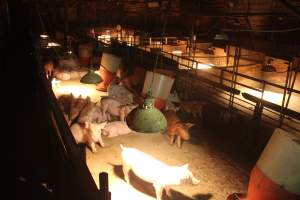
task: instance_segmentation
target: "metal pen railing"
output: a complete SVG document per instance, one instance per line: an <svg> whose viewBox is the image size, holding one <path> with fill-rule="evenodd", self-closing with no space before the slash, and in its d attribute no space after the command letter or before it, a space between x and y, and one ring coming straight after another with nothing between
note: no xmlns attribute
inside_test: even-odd
<svg viewBox="0 0 300 200"><path fill-rule="evenodd" d="M196 73L200 71L194 68L199 64L207 64L207 63L195 60L192 58L185 57L161 50L165 42L165 38L158 38L148 38L143 40L143 45L138 45L137 43L133 43L130 45L138 49L141 55L145 54L146 52L151 53L152 46L147 44L153 41L159 41L160 56L162 60L166 59L170 59L177 63L174 70L186 69L186 72L191 74L195 77L193 84L197 82L200 77L204 78L202 81L208 76L214 77L217 81L210 82L210 85L213 85L215 90L213 91L210 90L209 93L227 102L233 106L238 108L245 108L249 111L248 115L255 115L255 110L249 109L249 107L258 106L263 106L259 117L267 123L272 126L280 126L278 127L293 129L293 131L300 132L300 120L299 113L286 107L284 109L275 103L269 102L263 99L251 98L256 97L251 94L245 95L248 97L234 95L233 98L230 98L231 91L230 87L235 86L234 89L238 90L242 88L260 92L262 97L265 92L265 87L273 87L277 90L282 90L284 94L300 94L300 91L286 85L284 86L272 82L259 79L242 73L237 71L233 71L235 65L219 66L211 66L211 70L219 71L219 75L205 70L201 70L201 74ZM256 85L262 85L262 88L253 87L252 85L239 82L239 78L243 78L247 82L252 82ZM259 63L251 62L246 65L242 65L238 64L238 66L249 67ZM282 97L282 105L286 105L286 99L291 99ZM226 77L231 77L232 77L233 73L235 77L233 80ZM232 59L235 59L234 56L226 55ZM175 37L172 37L173 42L177 40ZM207 58L213 58L210 54ZM119 38L118 43L123 41ZM242 55L243 58L250 56ZM268 118L273 122L269 123ZM226 87L229 83L229 89ZM225 77L225 72L228 76ZM243 112L243 111L238 109L238 111ZM203 55L202 58L206 58ZM219 85L215 84L219 82Z"/></svg>

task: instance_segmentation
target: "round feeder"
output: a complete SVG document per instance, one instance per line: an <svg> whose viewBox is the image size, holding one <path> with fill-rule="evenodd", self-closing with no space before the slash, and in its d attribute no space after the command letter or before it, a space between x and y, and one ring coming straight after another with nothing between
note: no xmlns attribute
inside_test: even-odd
<svg viewBox="0 0 300 200"><path fill-rule="evenodd" d="M153 96L155 99L155 107L159 109L163 109L164 108L166 104L166 100L168 97L170 93L172 86L174 82L174 78L168 76L160 73L155 72L147 71L145 79L144 86L142 92L144 94L148 93L150 91ZM151 92L150 90L151 87Z"/></svg>
<svg viewBox="0 0 300 200"><path fill-rule="evenodd" d="M300 161L299 157L300 153L300 137L292 134L277 127L270 139L256 164L252 170L250 176L246 198L241 195L236 199L246 200L296 200L300 199ZM232 200L229 197L228 200Z"/></svg>
<svg viewBox="0 0 300 200"><path fill-rule="evenodd" d="M101 77L94 72L94 70L90 69L87 74L84 75L80 80L81 83L92 84L97 84L101 82L102 81Z"/></svg>
<svg viewBox="0 0 300 200"><path fill-rule="evenodd" d="M103 80L97 87L96 89L102 91L106 92L108 86L111 82L116 77L116 73L121 63L121 58L112 54L107 53L103 53L101 60L101 65L99 71L100 75Z"/></svg>

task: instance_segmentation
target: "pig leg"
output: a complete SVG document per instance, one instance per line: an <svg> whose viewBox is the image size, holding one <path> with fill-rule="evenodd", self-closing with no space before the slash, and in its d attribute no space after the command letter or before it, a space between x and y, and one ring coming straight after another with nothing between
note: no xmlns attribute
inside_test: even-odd
<svg viewBox="0 0 300 200"><path fill-rule="evenodd" d="M125 117L125 111L123 107L122 106L119 110L120 121L124 121Z"/></svg>
<svg viewBox="0 0 300 200"><path fill-rule="evenodd" d="M200 180L196 179L190 171L187 173L189 174L189 178L194 186L195 185L196 185L200 183Z"/></svg>
<svg viewBox="0 0 300 200"><path fill-rule="evenodd" d="M172 145L174 143L175 137L174 135L168 135L169 140L169 144Z"/></svg>
<svg viewBox="0 0 300 200"><path fill-rule="evenodd" d="M111 118L110 113L106 112L104 112L104 116L105 114L106 116L107 121L111 121Z"/></svg>
<svg viewBox="0 0 300 200"><path fill-rule="evenodd" d="M91 149L93 153L96 153L97 151L96 147L95 142L89 140L88 143L88 144Z"/></svg>
<svg viewBox="0 0 300 200"><path fill-rule="evenodd" d="M161 200L162 198L163 191L163 187L160 185L155 184L152 186L154 186L156 194L156 198L157 200Z"/></svg>
<svg viewBox="0 0 300 200"><path fill-rule="evenodd" d="M171 190L171 188L167 186L165 188L166 194L168 197L172 197Z"/></svg>
<svg viewBox="0 0 300 200"><path fill-rule="evenodd" d="M181 136L179 135L177 135L177 145L180 149L181 147Z"/></svg>
<svg viewBox="0 0 300 200"><path fill-rule="evenodd" d="M127 163L126 165L124 161L123 162L123 168L122 166L123 170L124 176L126 182L129 183L130 183L129 180L129 175L130 167Z"/></svg>
<svg viewBox="0 0 300 200"><path fill-rule="evenodd" d="M103 146L104 148L104 143L102 139L102 136L100 135L98 142L102 148Z"/></svg>

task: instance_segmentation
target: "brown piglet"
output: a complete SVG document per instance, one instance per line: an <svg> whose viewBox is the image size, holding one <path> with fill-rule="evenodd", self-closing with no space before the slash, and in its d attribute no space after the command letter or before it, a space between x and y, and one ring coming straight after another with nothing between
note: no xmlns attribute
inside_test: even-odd
<svg viewBox="0 0 300 200"><path fill-rule="evenodd" d="M172 110L168 110L164 112L164 114L167 120L167 134L169 141L170 144L173 144L176 139L177 145L180 149L181 147L183 139L184 140L189 140L190 136L189 135L189 128L193 126L195 124L189 123L184 123L180 120L176 114L176 112Z"/></svg>

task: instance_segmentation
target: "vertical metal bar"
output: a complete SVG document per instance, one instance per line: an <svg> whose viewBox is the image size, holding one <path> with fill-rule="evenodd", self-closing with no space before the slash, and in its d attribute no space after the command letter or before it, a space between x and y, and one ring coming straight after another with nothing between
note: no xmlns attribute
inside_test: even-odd
<svg viewBox="0 0 300 200"><path fill-rule="evenodd" d="M223 84L223 79L224 73L223 69L221 69L220 74L220 84Z"/></svg>
<svg viewBox="0 0 300 200"><path fill-rule="evenodd" d="M288 98L286 102L285 109L287 108L290 100L290 98L292 94L292 89L293 91L294 86L297 76L298 72L297 74L297 71L295 71L294 77L292 81L291 86L289 88L291 91L289 93Z"/></svg>
<svg viewBox="0 0 300 200"><path fill-rule="evenodd" d="M281 106L280 115L278 126L279 127L281 127L284 119L285 113L284 115L285 111L284 109L285 99L286 95L289 81L291 74L290 70L291 68L291 62L289 62L289 64L286 76L284 91L283 96L282 102Z"/></svg>

